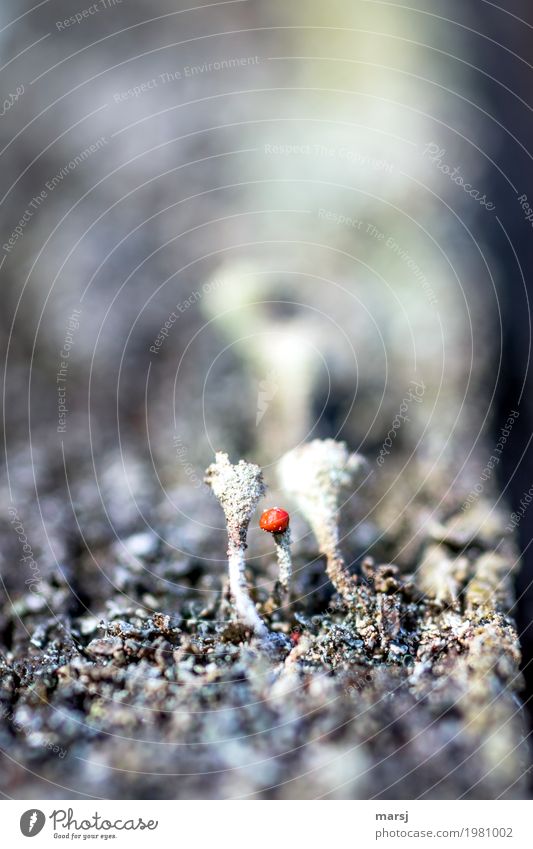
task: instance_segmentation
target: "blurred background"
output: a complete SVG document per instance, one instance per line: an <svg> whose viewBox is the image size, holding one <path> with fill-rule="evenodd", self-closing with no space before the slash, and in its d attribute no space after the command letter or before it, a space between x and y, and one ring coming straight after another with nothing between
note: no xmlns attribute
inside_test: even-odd
<svg viewBox="0 0 533 849"><path fill-rule="evenodd" d="M3 361L2 579L4 643L12 645L10 612L28 586L7 510L16 508L39 566L46 606L72 615L100 608L114 593L152 610L161 609L161 596L181 597L184 586L197 593L199 606L222 586L225 544L223 522L201 479L216 449L261 463L276 498L275 463L286 450L315 437L338 437L366 456L370 467L364 489L345 517L354 562L369 552L412 570L423 529L461 509L473 517L482 503L498 504L505 526L533 484L531 456L530 325L533 206L531 139L532 10L526 2L420 0L415 5L377 0L284 3L237 0L193 6L173 0L4 2L0 11L0 52L2 77L0 203L2 303L0 333ZM530 540L532 517L526 511L514 524L524 552L517 609L527 678L533 653ZM267 543L252 532L251 551L260 575ZM294 525L305 547L306 530Z"/></svg>

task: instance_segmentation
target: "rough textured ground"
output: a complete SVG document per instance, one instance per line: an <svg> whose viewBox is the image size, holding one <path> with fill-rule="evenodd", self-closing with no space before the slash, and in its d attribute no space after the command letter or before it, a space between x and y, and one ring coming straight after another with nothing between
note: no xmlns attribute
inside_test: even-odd
<svg viewBox="0 0 533 849"><path fill-rule="evenodd" d="M277 658L269 658L234 619L227 593L222 593L223 563L213 568L207 558L220 556L204 541L204 558L176 557L148 533L132 536L125 546L111 545L101 556L102 571L89 575L88 555L78 555L76 585L53 580L3 606L0 623L2 644L2 791L17 797L157 797L366 798L521 798L526 795L527 751L520 700L519 647L513 621L506 613L514 600L509 573L516 555L494 516L482 524L479 504L473 514L460 514L445 524L428 526L415 575L402 574L397 566L377 565L368 557L353 568L360 577L359 594L350 610L331 592L320 561L312 558L313 543L296 521L296 585L291 608L276 610L265 583L255 593L269 626L288 638Z"/></svg>

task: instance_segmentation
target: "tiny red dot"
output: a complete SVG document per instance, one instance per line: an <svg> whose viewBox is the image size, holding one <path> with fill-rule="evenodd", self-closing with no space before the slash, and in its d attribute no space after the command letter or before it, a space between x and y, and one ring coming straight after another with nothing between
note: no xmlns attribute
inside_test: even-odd
<svg viewBox="0 0 533 849"><path fill-rule="evenodd" d="M271 508L263 512L259 521L260 528L271 533L282 533L289 527L289 513L280 508Z"/></svg>

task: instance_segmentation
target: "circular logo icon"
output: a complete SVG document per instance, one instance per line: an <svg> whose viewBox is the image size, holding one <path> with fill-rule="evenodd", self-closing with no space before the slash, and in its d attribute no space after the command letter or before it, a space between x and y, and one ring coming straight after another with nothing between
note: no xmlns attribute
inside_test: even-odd
<svg viewBox="0 0 533 849"><path fill-rule="evenodd" d="M44 826L46 821L45 813L37 809L30 809L23 813L20 819L20 829L23 835L27 837L32 837L40 833Z"/></svg>

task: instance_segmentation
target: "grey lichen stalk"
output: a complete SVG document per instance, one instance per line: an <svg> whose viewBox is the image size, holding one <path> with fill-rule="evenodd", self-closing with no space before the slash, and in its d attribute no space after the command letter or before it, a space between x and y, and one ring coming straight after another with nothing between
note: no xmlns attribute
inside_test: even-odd
<svg viewBox="0 0 533 849"><path fill-rule="evenodd" d="M284 596L289 596L292 574L291 539L291 532L289 526L284 532L273 534L276 547L279 575L278 579L280 588Z"/></svg>
<svg viewBox="0 0 533 849"><path fill-rule="evenodd" d="M358 474L364 467L364 460L360 455L349 452L345 443L331 439L323 440L316 439L289 452L280 460L279 475L281 486L293 496L299 508L311 526L321 552L326 558L328 575L339 593L347 600L353 600L356 585L355 579L348 571L339 544L338 514L342 494L354 486Z"/></svg>
<svg viewBox="0 0 533 849"><path fill-rule="evenodd" d="M259 466L242 460L234 466L226 453L216 452L214 463L206 469L205 481L211 488L222 507L225 515L228 535L228 558L230 590L234 600L236 610L243 624L252 629L255 635L261 638L266 638L270 635L268 629L260 617L248 590L245 572L245 553L247 546L247 536L250 520L265 490L262 472Z"/></svg>

